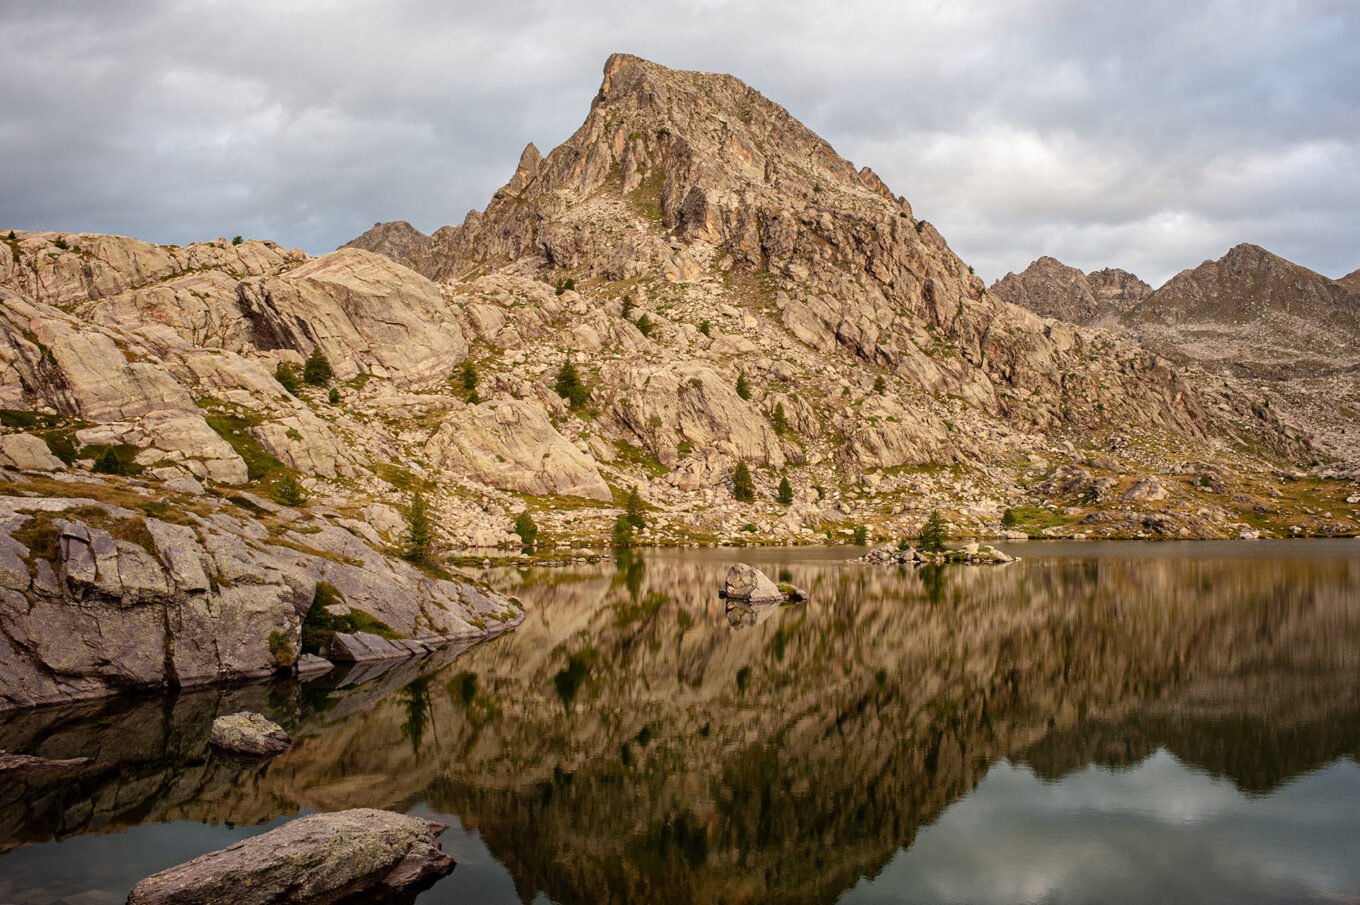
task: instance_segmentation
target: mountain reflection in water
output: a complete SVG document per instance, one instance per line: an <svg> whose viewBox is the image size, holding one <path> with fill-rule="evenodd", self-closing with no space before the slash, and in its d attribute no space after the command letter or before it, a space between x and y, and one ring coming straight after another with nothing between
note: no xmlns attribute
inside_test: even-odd
<svg viewBox="0 0 1360 905"><path fill-rule="evenodd" d="M447 649L426 660L291 682L102 703L0 716L0 749L52 757L92 756L96 768L78 777L36 779L0 787L0 902L46 889L52 902L82 887L118 901L138 878L303 811L367 806L440 815L456 824L444 840L461 867L419 901L691 902L1108 901L1284 901L1360 894L1360 875L1349 857L1360 844L1360 541L1263 544L1017 544L1024 561L1010 566L904 570L848 564L846 549L648 553L593 567L488 571L483 577L525 601L529 617L516 632L472 649ZM295 747L267 764L242 763L205 749L213 716L241 709L261 710L293 733ZM731 621L715 592L729 563L739 558L810 591L810 602Z"/></svg>

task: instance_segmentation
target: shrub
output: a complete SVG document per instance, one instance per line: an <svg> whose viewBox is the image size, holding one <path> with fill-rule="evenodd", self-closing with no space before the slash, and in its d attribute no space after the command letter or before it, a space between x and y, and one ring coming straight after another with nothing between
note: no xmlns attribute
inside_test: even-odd
<svg viewBox="0 0 1360 905"><path fill-rule="evenodd" d="M887 389L886 379L880 374L876 379L872 390L877 394L881 395L885 393Z"/></svg>
<svg viewBox="0 0 1360 905"><path fill-rule="evenodd" d="M523 547L527 549L534 546L539 530L531 514L526 510L518 515L513 526L514 532L520 537Z"/></svg>
<svg viewBox="0 0 1360 905"><path fill-rule="evenodd" d="M327 358L319 348L315 348L309 355L305 362L303 369L303 381L312 386L326 386L332 378L333 370Z"/></svg>
<svg viewBox="0 0 1360 905"><path fill-rule="evenodd" d="M742 399L748 401L752 398L750 388L744 374L739 374L735 388L738 396Z"/></svg>
<svg viewBox="0 0 1360 905"><path fill-rule="evenodd" d="M626 514L621 514L616 520L613 529L613 547L626 548L632 546L633 542L633 527Z"/></svg>
<svg viewBox="0 0 1360 905"><path fill-rule="evenodd" d="M69 244L65 241L64 237L59 235L54 241L54 246L59 249L63 250L67 250L70 248Z"/></svg>
<svg viewBox="0 0 1360 905"><path fill-rule="evenodd" d="M647 313L643 313L636 322L635 325L644 337L650 337L654 331L654 324Z"/></svg>
<svg viewBox="0 0 1360 905"><path fill-rule="evenodd" d="M711 337L711 332L712 326L709 320L706 319L701 322L698 329L705 337Z"/></svg>
<svg viewBox="0 0 1360 905"><path fill-rule="evenodd" d="M299 506L305 502L305 495L301 486L291 474L284 474L275 485L274 494L279 503L290 506Z"/></svg>
<svg viewBox="0 0 1360 905"><path fill-rule="evenodd" d="M341 394L338 388L333 387L329 390L328 397L328 402L333 405L341 403Z"/></svg>
<svg viewBox="0 0 1360 905"><path fill-rule="evenodd" d="M8 242L12 242L17 241L17 236L14 230L10 230L6 238Z"/></svg>
<svg viewBox="0 0 1360 905"><path fill-rule="evenodd" d="M1001 519L1001 526L1008 529L1016 528L1020 522L1020 518L1014 509L1007 507L1004 512Z"/></svg>
<svg viewBox="0 0 1360 905"><path fill-rule="evenodd" d="M625 517L630 525L636 529L642 529L646 524L646 519L644 513L644 504L635 486L630 489L625 505Z"/></svg>
<svg viewBox="0 0 1360 905"><path fill-rule="evenodd" d="M568 278L558 281L555 288L556 295L561 296L567 291L575 290L575 282L573 278L568 277Z"/></svg>
<svg viewBox="0 0 1360 905"><path fill-rule="evenodd" d="M275 661L277 668L286 669L294 664L296 657L292 644L286 634L277 630L272 630L268 638L269 650Z"/></svg>
<svg viewBox="0 0 1360 905"><path fill-rule="evenodd" d="M928 552L942 552L949 538L948 528L938 510L932 510L921 530L918 540L918 545L921 550Z"/></svg>
<svg viewBox="0 0 1360 905"><path fill-rule="evenodd" d="M754 487L752 477L748 466L744 460L737 463L732 476L734 497L739 501L750 502L754 500Z"/></svg>
<svg viewBox="0 0 1360 905"><path fill-rule="evenodd" d="M854 545L863 546L867 545L869 531L867 525L860 525L855 528L853 539Z"/></svg>
<svg viewBox="0 0 1360 905"><path fill-rule="evenodd" d="M778 489L776 498L778 502L784 505L791 505L794 498L793 489L788 479L785 475L781 480Z"/></svg>
<svg viewBox="0 0 1360 905"><path fill-rule="evenodd" d="M632 312L635 307L631 295L626 295L623 297L620 315L625 319L630 319Z"/></svg>
<svg viewBox="0 0 1360 905"><path fill-rule="evenodd" d="M280 362L276 367L274 374L275 379L291 394L298 395L300 384L296 367L288 362Z"/></svg>
<svg viewBox="0 0 1360 905"><path fill-rule="evenodd" d="M777 402L771 415L774 430L777 435L782 436L787 432L787 423L785 410L782 402Z"/></svg>
<svg viewBox="0 0 1360 905"><path fill-rule="evenodd" d="M573 362L568 358L561 367L555 379L555 389L559 396L567 400L570 407L574 409L579 408L586 402L589 396L589 390L585 387Z"/></svg>
<svg viewBox="0 0 1360 905"><path fill-rule="evenodd" d="M232 238L231 243L233 246L237 246L241 245L243 241L243 237L241 235L237 235Z"/></svg>
<svg viewBox="0 0 1360 905"><path fill-rule="evenodd" d="M413 494L412 501L406 512L407 530L407 542L402 554L403 558L414 563L425 563L429 561L433 534L432 524L422 491L418 489Z"/></svg>

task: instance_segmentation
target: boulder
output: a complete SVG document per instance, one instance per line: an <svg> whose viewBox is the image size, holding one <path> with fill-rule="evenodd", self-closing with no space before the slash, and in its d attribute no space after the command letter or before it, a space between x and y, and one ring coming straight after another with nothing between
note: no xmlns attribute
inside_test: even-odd
<svg viewBox="0 0 1360 905"><path fill-rule="evenodd" d="M442 851L437 837L447 828L444 824L382 810L357 809L309 816L148 877L134 887L127 900L128 905L279 905L294 903L310 905L407 900L453 870L454 860Z"/></svg>
<svg viewBox="0 0 1360 905"><path fill-rule="evenodd" d="M273 756L287 749L291 744L291 739L283 729L260 714L245 711L216 718L212 726L209 742L213 746L236 753L258 756Z"/></svg>
<svg viewBox="0 0 1360 905"><path fill-rule="evenodd" d="M299 676L313 676L326 673L334 669L334 664L328 659L310 654L304 654L297 660L296 671Z"/></svg>
<svg viewBox="0 0 1360 905"><path fill-rule="evenodd" d="M784 601L785 595L773 581L761 571L745 563L737 563L730 567L719 595L730 601L754 604L761 603L774 603Z"/></svg>
<svg viewBox="0 0 1360 905"><path fill-rule="evenodd" d="M30 434L20 433L0 436L0 467L12 467L20 470L43 471L54 471L64 467L64 463L52 454L46 443L40 438Z"/></svg>

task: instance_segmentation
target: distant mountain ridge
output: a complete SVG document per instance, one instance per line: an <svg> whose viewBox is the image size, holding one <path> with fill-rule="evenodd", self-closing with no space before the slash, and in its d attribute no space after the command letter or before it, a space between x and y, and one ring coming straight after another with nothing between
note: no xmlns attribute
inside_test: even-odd
<svg viewBox="0 0 1360 905"><path fill-rule="evenodd" d="M1115 328L1141 343L1175 359L1245 379L1256 390L1279 395L1293 411L1296 424L1324 438L1331 452L1354 462L1360 454L1360 438L1351 415L1358 393L1351 376L1360 365L1360 270L1335 281L1250 243L1231 248L1223 257L1177 273L1161 287L1118 310L1123 301L1101 306L1084 274L1051 258L1040 258L1020 274L1010 274L995 283L991 290L1006 300L1059 320Z"/></svg>

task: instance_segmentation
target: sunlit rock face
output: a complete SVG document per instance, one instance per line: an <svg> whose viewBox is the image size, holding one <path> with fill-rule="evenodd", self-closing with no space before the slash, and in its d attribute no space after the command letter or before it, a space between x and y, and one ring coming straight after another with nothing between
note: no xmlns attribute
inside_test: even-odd
<svg viewBox="0 0 1360 905"><path fill-rule="evenodd" d="M525 600L528 616L519 632L429 661L290 684L182 696L170 707L156 702L34 713L0 728L0 747L57 758L84 755L120 764L71 784L22 786L6 805L5 846L61 835L113 830L150 818L254 823L304 808L428 806L476 828L530 897L541 888L556 901L831 901L863 875L870 876L1005 757L1053 779L1090 764L1132 764L1161 748L1248 791L1263 792L1339 757L1360 755L1359 575L1352 559L1177 558L1153 553L1059 561L1034 555L1006 567L897 570L765 553L748 559L768 574L809 589L809 601L752 626L732 627L715 592L731 561L716 557L655 556L578 570L488 574L493 583ZM244 709L259 710L284 726L296 742L265 769L202 755L212 717Z"/></svg>

